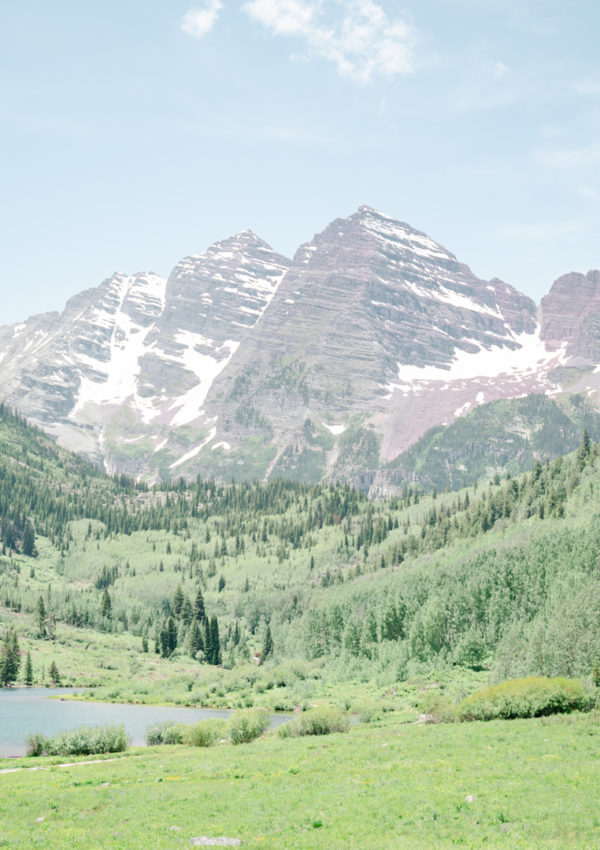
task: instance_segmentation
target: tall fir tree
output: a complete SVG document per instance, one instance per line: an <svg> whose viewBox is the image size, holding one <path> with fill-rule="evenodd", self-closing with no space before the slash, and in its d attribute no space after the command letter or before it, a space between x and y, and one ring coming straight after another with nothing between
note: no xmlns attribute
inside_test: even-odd
<svg viewBox="0 0 600 850"><path fill-rule="evenodd" d="M47 637L46 622L46 611L44 601L42 595L40 595L37 602L36 609L36 614L38 633L38 637L43 638Z"/></svg>
<svg viewBox="0 0 600 850"><path fill-rule="evenodd" d="M205 617L204 624L204 649L205 659L207 663L212 664L213 653L212 648L212 636L211 625L209 619Z"/></svg>
<svg viewBox="0 0 600 850"><path fill-rule="evenodd" d="M0 682L4 687L13 684L16 680L18 675L20 664L20 654L16 632L11 628L6 633L2 644L2 648L0 654Z"/></svg>
<svg viewBox="0 0 600 850"><path fill-rule="evenodd" d="M206 617L204 601L202 591L199 587L195 598L194 609L194 615L199 624L204 623Z"/></svg>
<svg viewBox="0 0 600 850"><path fill-rule="evenodd" d="M109 619L112 617L112 605L110 595L105 587L103 593L101 603L101 613L104 618Z"/></svg>
<svg viewBox="0 0 600 850"><path fill-rule="evenodd" d="M24 528L22 544L22 551L24 555L32 557L36 555L35 544L35 535L33 527L30 521L27 520Z"/></svg>
<svg viewBox="0 0 600 850"><path fill-rule="evenodd" d="M220 643L218 621L216 615L212 615L210 624L211 640L211 649L212 659L211 663L215 665L220 665L222 662L221 648Z"/></svg>
<svg viewBox="0 0 600 850"><path fill-rule="evenodd" d="M184 602L184 596L182 588L180 582L176 588L174 594L172 602L172 606L173 614L176 618L179 618Z"/></svg>
<svg viewBox="0 0 600 850"><path fill-rule="evenodd" d="M31 656L30 652L28 650L26 658L24 676L24 681L26 686L31 686L33 683L33 670Z"/></svg>
<svg viewBox="0 0 600 850"><path fill-rule="evenodd" d="M271 631L270 626L271 625L267 624L263 645L260 662L262 664L270 657L272 656L274 650L274 646Z"/></svg>

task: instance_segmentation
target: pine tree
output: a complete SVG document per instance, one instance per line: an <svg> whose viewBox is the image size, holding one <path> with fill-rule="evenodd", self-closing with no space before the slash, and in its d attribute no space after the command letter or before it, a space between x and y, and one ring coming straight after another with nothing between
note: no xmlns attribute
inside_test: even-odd
<svg viewBox="0 0 600 850"><path fill-rule="evenodd" d="M211 626L208 618L205 618L204 623L204 649L205 659L207 663L212 664L213 653L212 648L212 637Z"/></svg>
<svg viewBox="0 0 600 850"><path fill-rule="evenodd" d="M173 615L177 618L180 616L182 608L184 601L184 595L182 589L181 584L178 584L174 593L172 604Z"/></svg>
<svg viewBox="0 0 600 850"><path fill-rule="evenodd" d="M9 629L6 633L2 644L2 648L0 654L0 682L4 687L13 684L16 680L18 675L20 664L20 655L17 636L13 629Z"/></svg>
<svg viewBox="0 0 600 850"><path fill-rule="evenodd" d="M147 654L149 650L147 636L143 634L142 641L142 652Z"/></svg>
<svg viewBox="0 0 600 850"><path fill-rule="evenodd" d="M579 468L582 469L586 465L591 453L591 444L588 429L584 427L581 443L577 451L577 460Z"/></svg>
<svg viewBox="0 0 600 850"><path fill-rule="evenodd" d="M206 618L204 602L203 596L201 588L198 589L194 605L194 615L199 624L202 624Z"/></svg>
<svg viewBox="0 0 600 850"><path fill-rule="evenodd" d="M173 618L174 617L169 617L167 621L166 632L167 630L167 637L168 655L171 656L177 647L177 627Z"/></svg>
<svg viewBox="0 0 600 850"><path fill-rule="evenodd" d="M36 555L35 546L35 536L33 527L29 519L25 524L23 535L22 547L22 551L24 555L32 557Z"/></svg>
<svg viewBox="0 0 600 850"><path fill-rule="evenodd" d="M194 610L190 601L187 595L184 599L183 604L181 608L180 617L181 621L186 625L190 625L190 624L194 618Z"/></svg>
<svg viewBox="0 0 600 850"><path fill-rule="evenodd" d="M194 658L200 652L204 650L204 644L202 637L201 630L197 620L194 619L190 628L189 639L190 653Z"/></svg>
<svg viewBox="0 0 600 850"><path fill-rule="evenodd" d="M57 666L54 660L51 663L48 673L50 679L52 683L57 686L60 685L60 674L58 670Z"/></svg>
<svg viewBox="0 0 600 850"><path fill-rule="evenodd" d="M263 664L273 653L274 648L272 636L269 623L267 625L264 640L261 656L261 664Z"/></svg>
<svg viewBox="0 0 600 850"><path fill-rule="evenodd" d="M40 595L37 604L36 609L36 613L38 628L38 637L43 638L47 636L46 627L46 612L44 602L42 595Z"/></svg>
<svg viewBox="0 0 600 850"><path fill-rule="evenodd" d="M33 671L31 657L29 650L27 653L25 667L24 675L24 679L25 685L30 686L33 684Z"/></svg>
<svg viewBox="0 0 600 850"><path fill-rule="evenodd" d="M112 616L112 605L110 595L107 589L104 589L102 597L101 606L101 613L104 618L110 619Z"/></svg>
<svg viewBox="0 0 600 850"><path fill-rule="evenodd" d="M211 644L212 664L216 665L220 665L222 661L218 622L217 618L214 614L211 618L210 628L211 636Z"/></svg>

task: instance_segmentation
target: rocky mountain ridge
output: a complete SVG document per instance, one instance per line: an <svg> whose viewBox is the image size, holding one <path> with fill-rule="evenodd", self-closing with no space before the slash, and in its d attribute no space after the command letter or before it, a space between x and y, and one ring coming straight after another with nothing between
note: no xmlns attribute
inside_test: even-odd
<svg viewBox="0 0 600 850"><path fill-rule="evenodd" d="M345 479L365 489L385 487L387 466L433 426L449 423L486 402L536 393L558 395L567 388L595 399L600 385L595 367L600 359L600 272L560 277L540 306L499 279L484 281L426 234L365 206L346 219L337 219L298 250L290 261L247 230L180 261L167 279L151 273L116 274L96 288L71 298L63 312L35 316L23 323L0 328L0 397L71 449L81 451L110 470L151 478L199 473L227 480L282 476L309 481Z"/></svg>

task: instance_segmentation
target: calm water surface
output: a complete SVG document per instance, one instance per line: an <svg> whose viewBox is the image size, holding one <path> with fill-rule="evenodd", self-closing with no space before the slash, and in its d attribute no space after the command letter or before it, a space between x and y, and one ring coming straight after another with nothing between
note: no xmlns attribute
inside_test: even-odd
<svg viewBox="0 0 600 850"><path fill-rule="evenodd" d="M0 757L25 755L26 749L26 739L29 734L38 733L48 736L80 726L94 726L106 724L123 724L134 745L143 745L145 729L151 724L168 720L179 722L194 722L208 718L227 718L231 712L217 709L202 709L82 702L48 698L72 693L74 689L48 688L0 688ZM271 725L275 726L287 721L288 716L273 716Z"/></svg>

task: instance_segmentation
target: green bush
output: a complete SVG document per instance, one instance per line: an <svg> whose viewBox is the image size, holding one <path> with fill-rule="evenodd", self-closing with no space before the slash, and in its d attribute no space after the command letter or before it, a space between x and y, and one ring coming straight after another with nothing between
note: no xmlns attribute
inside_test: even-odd
<svg viewBox="0 0 600 850"><path fill-rule="evenodd" d="M147 746L155 746L163 744L180 744L182 741L182 728L183 724L178 724L174 721L166 721L153 724L146 729L145 736Z"/></svg>
<svg viewBox="0 0 600 850"><path fill-rule="evenodd" d="M464 699L458 708L458 717L462 720L477 720L506 719L535 717L581 710L589 710L590 702L581 683L565 678L528 677L528 678L508 680L498 685L488 687Z"/></svg>
<svg viewBox="0 0 600 850"><path fill-rule="evenodd" d="M278 734L282 737L317 735L324 735L336 732L347 732L349 727L349 717L337 709L328 707L324 707L309 710L300 714L292 721L280 727Z"/></svg>
<svg viewBox="0 0 600 850"><path fill-rule="evenodd" d="M47 740L45 736L39 733L34 733L36 734L29 735L27 739L27 754L30 756L39 756L43 755L45 745Z"/></svg>
<svg viewBox="0 0 600 850"><path fill-rule="evenodd" d="M365 700L354 706L354 710L357 715L360 722L363 723L370 723L381 718L381 706L374 702Z"/></svg>
<svg viewBox="0 0 600 850"><path fill-rule="evenodd" d="M227 736L227 721L215 718L205 720L184 726L182 730L182 742L187 746L206 747L211 746L214 742Z"/></svg>
<svg viewBox="0 0 600 850"><path fill-rule="evenodd" d="M270 717L268 710L258 707L259 708L243 709L237 710L231 717L229 730L230 738L233 744L238 744L250 742L263 734L269 725Z"/></svg>
<svg viewBox="0 0 600 850"><path fill-rule="evenodd" d="M128 741L123 725L114 726L85 727L80 727L71 731L59 733L53 737L47 738L41 735L31 735L28 740L28 754L36 756L43 755L56 755L60 756L73 755L86 755L106 753L121 752L127 749Z"/></svg>

